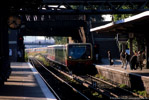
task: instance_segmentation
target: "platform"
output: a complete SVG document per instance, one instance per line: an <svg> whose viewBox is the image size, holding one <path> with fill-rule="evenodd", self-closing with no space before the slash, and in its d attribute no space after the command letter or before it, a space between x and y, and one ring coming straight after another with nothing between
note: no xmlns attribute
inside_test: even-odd
<svg viewBox="0 0 149 100"><path fill-rule="evenodd" d="M108 59L102 59L102 64L95 64L95 66L99 74L103 76L107 79L112 80L112 81L120 84L124 84L133 89L146 90L149 95L149 69L147 69L143 67L143 68L141 71L139 68L136 70L131 70L129 65L128 64L126 71L123 67L122 69L121 61L117 59L114 59L114 65L109 65L109 63Z"/></svg>
<svg viewBox="0 0 149 100"><path fill-rule="evenodd" d="M102 64L95 64L97 65L101 66L100 65L104 67L113 69L114 70L120 71L126 73L131 73L143 76L148 76L149 78L149 69L146 69L144 66L142 70L141 71L139 67L137 70L130 70L130 68L129 63L126 70L123 68L122 67L121 60L117 59L114 59L114 64L113 65L109 65L109 63L108 59L102 59ZM146 74L145 75L145 73L146 73Z"/></svg>
<svg viewBox="0 0 149 100"><path fill-rule="evenodd" d="M14 62L16 63L11 63L12 72L9 78L5 84L5 85L0 87L0 100L56 100L54 95L52 93L46 86L45 84L40 77L38 73L29 63L24 63Z"/></svg>

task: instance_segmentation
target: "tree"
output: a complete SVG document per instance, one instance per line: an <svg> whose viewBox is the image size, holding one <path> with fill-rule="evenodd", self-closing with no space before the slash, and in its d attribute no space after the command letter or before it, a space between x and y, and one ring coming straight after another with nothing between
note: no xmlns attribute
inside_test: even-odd
<svg viewBox="0 0 149 100"><path fill-rule="evenodd" d="M115 21L127 18L131 16L133 16L133 14L115 14L113 15L114 21ZM122 9L125 9L123 10L128 9L136 9L138 7L131 6L127 5L129 6L122 6Z"/></svg>
<svg viewBox="0 0 149 100"><path fill-rule="evenodd" d="M53 37L55 41L55 44L66 44L67 42L67 37Z"/></svg>

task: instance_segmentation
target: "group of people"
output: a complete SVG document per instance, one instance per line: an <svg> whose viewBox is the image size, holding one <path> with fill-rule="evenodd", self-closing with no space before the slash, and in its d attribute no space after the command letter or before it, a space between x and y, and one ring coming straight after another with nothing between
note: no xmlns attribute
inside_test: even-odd
<svg viewBox="0 0 149 100"><path fill-rule="evenodd" d="M139 68L141 69L139 70L142 70L144 59L145 61L145 53L141 51L139 51L137 52L136 50L131 58L130 55L127 55L129 54L124 51L123 50L120 54L120 59L122 62L122 68L127 69L127 65L130 64L130 68L131 70L135 70Z"/></svg>

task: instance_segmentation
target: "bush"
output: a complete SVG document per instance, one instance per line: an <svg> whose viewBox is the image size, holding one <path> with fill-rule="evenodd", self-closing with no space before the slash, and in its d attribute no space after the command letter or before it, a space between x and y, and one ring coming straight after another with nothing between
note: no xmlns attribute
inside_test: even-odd
<svg viewBox="0 0 149 100"><path fill-rule="evenodd" d="M124 84L120 84L119 87L121 88L125 88L128 87Z"/></svg>
<svg viewBox="0 0 149 100"><path fill-rule="evenodd" d="M140 95L144 97L147 97L147 92L145 91L141 91L133 90L133 92L138 93L136 94Z"/></svg>

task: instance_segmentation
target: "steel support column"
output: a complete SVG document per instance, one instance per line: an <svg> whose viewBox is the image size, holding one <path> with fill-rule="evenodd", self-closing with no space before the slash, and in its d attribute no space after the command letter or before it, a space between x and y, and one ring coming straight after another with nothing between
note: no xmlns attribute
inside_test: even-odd
<svg viewBox="0 0 149 100"><path fill-rule="evenodd" d="M149 41L146 35L146 42L145 49L146 61L146 68L149 69Z"/></svg>
<svg viewBox="0 0 149 100"><path fill-rule="evenodd" d="M122 43L122 51L126 51L126 43Z"/></svg>
<svg viewBox="0 0 149 100"><path fill-rule="evenodd" d="M90 19L90 15L86 15L86 20L85 18L86 22L85 32L86 34L86 42L90 43L94 43L91 41L93 41L92 39L92 35L90 31L91 25Z"/></svg>
<svg viewBox="0 0 149 100"><path fill-rule="evenodd" d="M9 52L8 37L8 30L7 25L8 13L8 9L5 9L8 7L1 6L0 9L1 16L0 17L0 84L1 86L8 77L9 77L10 73L10 69L9 54L8 56Z"/></svg>
<svg viewBox="0 0 149 100"><path fill-rule="evenodd" d="M133 42L132 44L133 39L132 38L128 39L130 40L130 45L129 43L130 51L130 55L132 58L133 54Z"/></svg>

